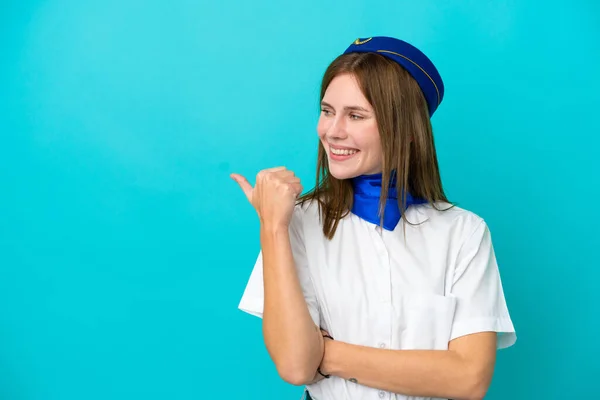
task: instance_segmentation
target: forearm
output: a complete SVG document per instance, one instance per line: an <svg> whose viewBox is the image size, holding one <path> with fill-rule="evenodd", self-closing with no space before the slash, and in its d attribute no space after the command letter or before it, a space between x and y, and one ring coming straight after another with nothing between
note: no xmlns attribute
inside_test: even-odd
<svg viewBox="0 0 600 400"><path fill-rule="evenodd" d="M298 278L290 244L288 228L273 228L261 226L261 244L263 255L264 298L263 327L263 334L266 346L274 362L281 377L289 383L301 385L312 379L323 355L323 340L319 330L315 325L308 310Z"/></svg>
<svg viewBox="0 0 600 400"><path fill-rule="evenodd" d="M388 350L352 345L340 342L329 343L326 351L328 364L327 369L328 373L346 379L355 379L360 384L379 389L410 396L448 398L470 400L483 398L489 382L486 382L485 375L474 369L471 364L456 352L448 350Z"/></svg>

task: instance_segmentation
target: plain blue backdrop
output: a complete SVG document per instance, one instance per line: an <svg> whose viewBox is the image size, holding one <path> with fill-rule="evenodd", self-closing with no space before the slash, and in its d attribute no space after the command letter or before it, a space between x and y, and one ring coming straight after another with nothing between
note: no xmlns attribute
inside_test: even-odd
<svg viewBox="0 0 600 400"><path fill-rule="evenodd" d="M172 1L89 0L2 1L0 13L0 400L250 399L297 399L302 389L281 382L262 344L260 320L236 310L259 248L257 217L229 173L238 171L253 181L258 170L282 164L295 171L309 189L314 178L319 81L328 63L358 37L385 35L400 37L420 47L435 61L446 83L446 96L433 121L443 180L450 199L484 217L491 228L509 307L519 336L516 346L500 353L488 399L541 399L590 398L597 393L599 313L599 180L600 6L594 1L397 1L370 0L274 2L270 0L236 1Z"/></svg>

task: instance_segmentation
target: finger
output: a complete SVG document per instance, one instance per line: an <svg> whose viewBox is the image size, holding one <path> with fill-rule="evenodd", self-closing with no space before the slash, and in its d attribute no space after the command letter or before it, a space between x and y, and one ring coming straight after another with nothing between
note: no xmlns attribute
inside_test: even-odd
<svg viewBox="0 0 600 400"><path fill-rule="evenodd" d="M278 166L278 167L269 168L264 170L264 171L269 172L274 172L286 170L286 167L282 166Z"/></svg>
<svg viewBox="0 0 600 400"><path fill-rule="evenodd" d="M286 168L282 166L278 167L264 169L258 172L256 179L257 184L261 181L266 178L272 178L280 175L278 175L278 174L286 170Z"/></svg>
<svg viewBox="0 0 600 400"><path fill-rule="evenodd" d="M252 196L253 188L252 186L245 177L239 174L230 174L230 176L241 188L249 201L252 202Z"/></svg>
<svg viewBox="0 0 600 400"><path fill-rule="evenodd" d="M285 169L287 170L282 170L274 171L273 175L277 176L278 177L286 179L287 178L291 178L295 177L295 173L293 171L289 170Z"/></svg>
<svg viewBox="0 0 600 400"><path fill-rule="evenodd" d="M292 187L294 192L297 196L301 195L303 191L303 186L299 183L295 183L297 184L292 184Z"/></svg>
<svg viewBox="0 0 600 400"><path fill-rule="evenodd" d="M266 175L268 175L270 179L271 178L284 179L295 176L294 175L294 173L284 167L276 167L278 168L269 169L264 171Z"/></svg>

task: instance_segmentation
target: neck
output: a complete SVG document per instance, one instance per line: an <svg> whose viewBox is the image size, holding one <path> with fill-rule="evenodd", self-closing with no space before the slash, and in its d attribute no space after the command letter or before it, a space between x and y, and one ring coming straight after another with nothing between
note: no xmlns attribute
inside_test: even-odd
<svg viewBox="0 0 600 400"><path fill-rule="evenodd" d="M362 175L352 178L351 180L355 195L358 194L380 197L382 186L382 172ZM391 172L389 181L388 190L388 197L396 197L396 175L395 170Z"/></svg>
<svg viewBox="0 0 600 400"><path fill-rule="evenodd" d="M356 177L351 180L353 188L353 203L352 212L356 215L365 220L374 224L379 225L381 220L379 211L382 186L382 173L377 173L363 175ZM383 227L388 230L394 230L401 217L401 211L398 202L398 196L396 182L396 174L393 170L390 177L388 192L385 201L383 219ZM425 203L426 201L413 198L410 193L406 193L406 199L401 199L406 201L406 208L413 204L418 204Z"/></svg>

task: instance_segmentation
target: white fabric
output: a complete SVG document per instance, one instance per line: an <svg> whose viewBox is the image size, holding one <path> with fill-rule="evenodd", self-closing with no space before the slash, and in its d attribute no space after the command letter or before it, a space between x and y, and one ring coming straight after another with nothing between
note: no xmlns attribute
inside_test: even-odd
<svg viewBox="0 0 600 400"><path fill-rule="evenodd" d="M295 208L290 228L290 235L297 271L308 307L315 324L326 330L337 340L359 345L392 349L447 349L449 341L464 335L485 331L499 332L497 348L505 348L515 343L516 335L507 307L489 230L484 221L472 212L456 207L440 212L430 205L411 206L407 211L407 218L413 225L399 223L394 231L383 230L351 213L340 222L334 237L330 242L323 237L316 203ZM381 391L332 376L308 387L314 400L364 399L424 399ZM257 260L239 305L240 310L262 317L263 307L262 252ZM450 206L443 203L435 206L442 210Z"/></svg>

